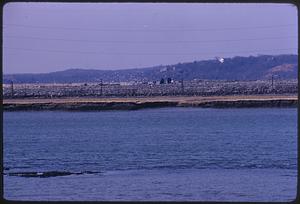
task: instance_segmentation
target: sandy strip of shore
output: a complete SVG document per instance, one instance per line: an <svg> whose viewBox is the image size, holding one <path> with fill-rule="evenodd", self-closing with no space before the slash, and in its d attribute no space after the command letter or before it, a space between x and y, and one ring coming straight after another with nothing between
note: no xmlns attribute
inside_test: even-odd
<svg viewBox="0 0 300 204"><path fill-rule="evenodd" d="M4 99L3 104L32 104L39 103L37 104L46 103L53 103L57 104L62 103L113 103L117 103L121 102L128 103L132 102L134 103L157 102L166 102L189 103L196 103L218 101L241 101L253 100L257 101L270 100L298 100L298 95L232 95L230 96L168 96L146 97L130 97L126 98L126 97L122 98L116 97L117 98L111 97L102 97L104 98L99 97L95 98L87 97L81 97L59 98L44 98L46 99L38 98L34 98L12 99Z"/></svg>

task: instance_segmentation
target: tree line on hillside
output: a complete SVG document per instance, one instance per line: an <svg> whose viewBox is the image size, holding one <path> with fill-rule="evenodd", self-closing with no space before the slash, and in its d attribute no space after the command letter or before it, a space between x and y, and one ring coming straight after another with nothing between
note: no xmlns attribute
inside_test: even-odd
<svg viewBox="0 0 300 204"><path fill-rule="evenodd" d="M268 79L272 77L276 77L282 79L297 79L298 75L298 55L262 55L258 56L224 58L224 62L216 59L212 60L206 60L175 64L173 65L162 65L153 67L145 68L126 69L114 70L70 69L63 71L39 74L5 74L3 77L3 83L9 83L12 81L15 83L73 83L96 82L129 82L136 81L140 82L147 81L158 81L164 78L170 78L174 80L192 80L197 79L220 80L261 80Z"/></svg>

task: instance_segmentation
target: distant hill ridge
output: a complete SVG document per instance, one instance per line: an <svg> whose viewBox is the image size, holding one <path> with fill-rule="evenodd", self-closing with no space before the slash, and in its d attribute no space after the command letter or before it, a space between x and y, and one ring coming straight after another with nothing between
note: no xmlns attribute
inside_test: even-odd
<svg viewBox="0 0 300 204"><path fill-rule="evenodd" d="M298 75L298 55L261 55L259 56L224 58L224 62L221 60L206 60L175 64L173 65L157 66L146 68L141 68L117 70L103 70L81 69L67 69L69 70L40 74L5 74L3 77L3 83L10 83L11 80L15 83L79 83L88 82L99 82L103 79L103 82L118 82L141 81L157 81L163 78L171 77L172 79L179 80L207 79L210 80L258 80L269 79L273 76L282 79L297 79Z"/></svg>

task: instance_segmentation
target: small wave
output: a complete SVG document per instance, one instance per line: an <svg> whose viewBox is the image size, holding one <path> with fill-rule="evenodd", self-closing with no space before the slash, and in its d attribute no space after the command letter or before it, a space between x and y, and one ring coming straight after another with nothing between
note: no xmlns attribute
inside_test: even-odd
<svg viewBox="0 0 300 204"><path fill-rule="evenodd" d="M57 171L47 171L45 172L16 172L4 173L4 175L12 176L27 177L36 177L45 178L52 177L63 176L74 175L91 174L98 174L102 172L85 171L79 172Z"/></svg>
<svg viewBox="0 0 300 204"><path fill-rule="evenodd" d="M149 168L151 169L189 169L194 167L194 165L187 165L181 164L183 165L163 165L153 166Z"/></svg>
<svg viewBox="0 0 300 204"><path fill-rule="evenodd" d="M210 163L194 164L176 164L172 165L170 164L162 165L144 166L140 166L135 169L144 169L148 170L157 169L175 169L173 170L180 169L297 169L297 166L293 164L276 164L270 163L272 164L262 163L228 163L208 162Z"/></svg>
<svg viewBox="0 0 300 204"><path fill-rule="evenodd" d="M27 169L32 167L29 166L16 166L12 167L3 167L3 170L6 171L14 169Z"/></svg>

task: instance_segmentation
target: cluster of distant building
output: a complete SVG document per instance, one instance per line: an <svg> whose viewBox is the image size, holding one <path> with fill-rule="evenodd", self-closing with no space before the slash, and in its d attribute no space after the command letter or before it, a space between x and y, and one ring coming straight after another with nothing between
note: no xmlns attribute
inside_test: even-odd
<svg viewBox="0 0 300 204"><path fill-rule="evenodd" d="M167 84L182 83L180 82L175 80L169 77L167 78L161 78L160 80L154 81L145 81L147 82L139 81L134 81L126 82L114 83L112 84L128 85L146 84L149 85L156 85ZM113 83L108 83L111 84Z"/></svg>

